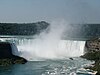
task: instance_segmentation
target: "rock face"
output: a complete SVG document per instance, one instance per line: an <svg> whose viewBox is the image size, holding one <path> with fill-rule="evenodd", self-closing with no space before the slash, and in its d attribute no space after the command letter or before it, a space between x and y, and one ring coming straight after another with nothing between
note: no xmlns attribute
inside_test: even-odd
<svg viewBox="0 0 100 75"><path fill-rule="evenodd" d="M17 64L15 63L22 64L23 64L27 62L27 60L21 57L14 55L13 56L12 44L11 44L7 42L0 42L0 66L4 66L12 64Z"/></svg>
<svg viewBox="0 0 100 75"><path fill-rule="evenodd" d="M100 39L92 39L94 40L90 40L86 41L85 48L85 52L89 52L100 51Z"/></svg>
<svg viewBox="0 0 100 75"><path fill-rule="evenodd" d="M100 39L96 38L97 39L87 40L86 42L84 50L84 56L82 56L90 60L95 60L95 61L100 59Z"/></svg>
<svg viewBox="0 0 100 75"><path fill-rule="evenodd" d="M94 66L90 68L90 69L98 71L97 75L100 75L100 38L95 38L97 39L87 40L85 46L85 51L84 49L85 53L82 57L88 59L88 60L92 60L95 61Z"/></svg>

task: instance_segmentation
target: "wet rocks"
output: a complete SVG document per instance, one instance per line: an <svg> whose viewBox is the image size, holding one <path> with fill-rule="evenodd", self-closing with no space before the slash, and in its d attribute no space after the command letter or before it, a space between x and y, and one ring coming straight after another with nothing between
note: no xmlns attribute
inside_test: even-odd
<svg viewBox="0 0 100 75"><path fill-rule="evenodd" d="M88 67L93 70L97 71L99 72L95 75L100 75L100 38L96 38L96 39L87 40L86 42L84 51L85 51L83 56L80 57L85 58L86 58L86 59L95 61L94 66L92 67Z"/></svg>
<svg viewBox="0 0 100 75"><path fill-rule="evenodd" d="M7 42L0 42L0 66L5 66L13 64L23 64L27 62L27 60L22 57L17 56L12 53L13 52L12 47L11 45L13 45Z"/></svg>
<svg viewBox="0 0 100 75"><path fill-rule="evenodd" d="M84 50L84 55L82 56L80 56L89 60L94 60L95 61L100 60L100 39L99 38L95 38L97 39L87 40L86 42Z"/></svg>

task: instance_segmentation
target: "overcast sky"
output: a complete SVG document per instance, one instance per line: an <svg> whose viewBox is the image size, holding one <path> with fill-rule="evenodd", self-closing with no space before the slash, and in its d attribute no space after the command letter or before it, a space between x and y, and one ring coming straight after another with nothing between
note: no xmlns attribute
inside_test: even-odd
<svg viewBox="0 0 100 75"><path fill-rule="evenodd" d="M100 23L100 0L0 0L0 22L34 22L44 20L48 22L52 21L53 20L59 19L63 19L67 21L67 22L76 23Z"/></svg>

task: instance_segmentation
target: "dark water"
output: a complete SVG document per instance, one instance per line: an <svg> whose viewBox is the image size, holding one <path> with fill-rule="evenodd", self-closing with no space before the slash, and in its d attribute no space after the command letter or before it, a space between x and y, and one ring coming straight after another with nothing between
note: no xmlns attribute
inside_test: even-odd
<svg viewBox="0 0 100 75"><path fill-rule="evenodd" d="M61 60L51 60L37 61L30 61L25 64L20 64L12 65L4 67L0 67L0 75L73 75L71 73L73 72L74 74L77 70L77 69L81 68L84 64L88 64L91 63L91 62L84 59L78 58L73 58L73 60L72 60L68 58L67 59ZM82 74L80 75L85 75L83 74Z"/></svg>

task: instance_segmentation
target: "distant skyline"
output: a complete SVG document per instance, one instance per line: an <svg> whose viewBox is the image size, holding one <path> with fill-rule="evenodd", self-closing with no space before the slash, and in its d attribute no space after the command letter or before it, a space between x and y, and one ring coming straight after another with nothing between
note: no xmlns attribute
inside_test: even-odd
<svg viewBox="0 0 100 75"><path fill-rule="evenodd" d="M61 20L63 19L68 22L71 23L100 23L100 0L0 0L0 22L3 23L27 23L40 21L44 21L51 22L53 20L61 19Z"/></svg>

